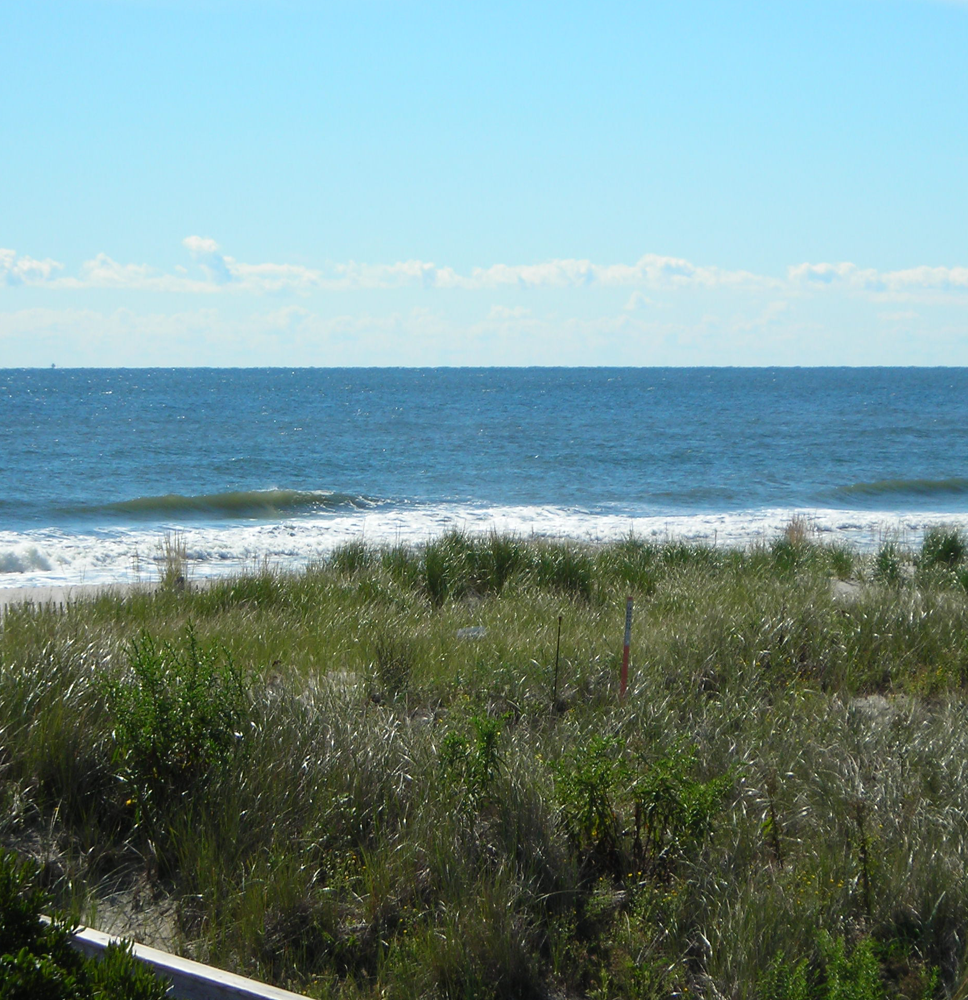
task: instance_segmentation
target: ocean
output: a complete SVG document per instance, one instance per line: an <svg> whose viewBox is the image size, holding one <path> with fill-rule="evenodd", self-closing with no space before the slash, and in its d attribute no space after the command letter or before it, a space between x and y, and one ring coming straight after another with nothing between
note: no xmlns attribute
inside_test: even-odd
<svg viewBox="0 0 968 1000"><path fill-rule="evenodd" d="M578 368L366 369L172 369L0 370L0 587L112 584L157 579L166 537L178 536L196 578L262 568L292 569L320 560L341 543L362 537L372 544L419 543L450 529L603 541L629 535L743 546L770 541L798 514L821 541L844 542L869 551L890 538L916 545L926 527L943 522L968 528L968 368L661 369Z"/></svg>

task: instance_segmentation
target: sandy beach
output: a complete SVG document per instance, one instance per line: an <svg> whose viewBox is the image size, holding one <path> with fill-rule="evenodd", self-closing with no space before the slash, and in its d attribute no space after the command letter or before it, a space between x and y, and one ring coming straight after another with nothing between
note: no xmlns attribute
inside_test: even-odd
<svg viewBox="0 0 968 1000"><path fill-rule="evenodd" d="M101 594L110 593L120 597L138 590L150 591L157 588L157 582L149 583L102 585L94 584L84 585L41 587L14 587L0 588L0 615L9 608L25 604L58 606L92 599Z"/></svg>

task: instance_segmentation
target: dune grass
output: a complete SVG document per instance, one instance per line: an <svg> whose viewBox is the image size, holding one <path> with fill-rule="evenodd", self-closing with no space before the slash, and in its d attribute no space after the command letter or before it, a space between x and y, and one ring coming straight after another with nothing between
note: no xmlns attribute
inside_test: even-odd
<svg viewBox="0 0 968 1000"><path fill-rule="evenodd" d="M451 533L421 549L344 546L327 562L291 577L266 571L199 589L173 587L53 610L8 612L0 636L0 841L36 858L49 891L86 920L165 908L177 946L187 954L318 997L562 997L913 998L968 995L968 606L964 542L955 531L929 537L918 553L891 546L872 557L816 544L796 525L773 544L744 552L631 538L603 547ZM617 699L626 594L636 600L629 695ZM558 616L563 618L557 701L552 700Z"/></svg>

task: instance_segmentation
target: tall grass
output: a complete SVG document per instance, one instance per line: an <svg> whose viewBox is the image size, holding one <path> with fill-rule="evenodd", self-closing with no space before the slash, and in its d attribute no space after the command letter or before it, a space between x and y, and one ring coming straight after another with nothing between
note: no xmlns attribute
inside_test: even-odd
<svg viewBox="0 0 968 1000"><path fill-rule="evenodd" d="M914 572L885 573L883 559L818 545L795 529L773 544L745 552L628 539L598 549L511 537L450 534L421 549L348 546L301 575L257 573L194 591L168 588L68 608L12 611L0 635L0 839L37 859L54 894L95 915L108 894L137 906L172 905L182 951L319 997L772 996L929 996L965 992L968 933L968 734L964 698L968 677L968 599L957 569L933 550L891 553ZM629 697L616 696L626 595L636 601ZM559 614L562 626L558 700L551 702ZM853 573L849 600L832 583Z"/></svg>

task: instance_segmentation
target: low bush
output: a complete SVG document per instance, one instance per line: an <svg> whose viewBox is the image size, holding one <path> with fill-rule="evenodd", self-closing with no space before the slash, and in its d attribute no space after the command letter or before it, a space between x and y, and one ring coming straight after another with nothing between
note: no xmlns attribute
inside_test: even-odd
<svg viewBox="0 0 968 1000"><path fill-rule="evenodd" d="M182 642L156 642L148 632L132 642L127 670L106 682L106 702L113 724L116 769L131 798L149 816L161 815L200 784L222 772L244 739L247 726L247 697L242 675L229 654L217 645L201 646L193 629L189 627Z"/></svg>
<svg viewBox="0 0 968 1000"><path fill-rule="evenodd" d="M50 897L38 886L39 874L37 867L29 861L22 861L10 852L0 849L0 1000L161 1000L167 995L167 983L134 959L124 946L109 946L101 960L84 958L70 943L76 925L56 913L47 921L43 913L50 910Z"/></svg>

